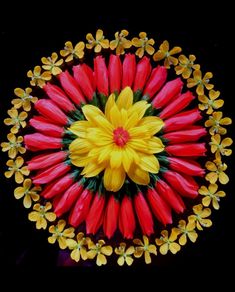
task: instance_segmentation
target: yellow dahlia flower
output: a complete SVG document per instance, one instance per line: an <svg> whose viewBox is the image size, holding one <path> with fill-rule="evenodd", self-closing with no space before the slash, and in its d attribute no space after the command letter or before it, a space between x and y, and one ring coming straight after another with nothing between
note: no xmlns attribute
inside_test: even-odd
<svg viewBox="0 0 235 292"><path fill-rule="evenodd" d="M99 108L92 105L87 105L83 106L82 110L86 120L84 121L76 121L71 126L69 130L78 136L70 145L70 158L73 164L78 167L84 167L81 174L85 177L94 177L104 170L104 186L106 190L116 192L123 186L127 174L129 178L137 184L142 185L147 185L150 180L149 173L158 173L159 169L159 163L154 154L164 151L164 146L159 138L154 136L162 128L164 123L160 118L153 116L144 117L146 111L150 105L145 101L140 101L133 104L133 93L130 87L126 87L120 94L115 102L115 94L110 95L106 104L104 114Z"/></svg>

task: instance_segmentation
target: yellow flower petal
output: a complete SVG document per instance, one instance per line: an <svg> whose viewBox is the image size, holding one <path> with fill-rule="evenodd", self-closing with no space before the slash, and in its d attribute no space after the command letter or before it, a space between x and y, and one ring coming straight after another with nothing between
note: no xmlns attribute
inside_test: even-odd
<svg viewBox="0 0 235 292"><path fill-rule="evenodd" d="M117 100L116 104L120 111L122 108L127 110L130 109L133 103L133 92L131 88L130 87L126 87L126 88L122 90L117 99Z"/></svg>
<svg viewBox="0 0 235 292"><path fill-rule="evenodd" d="M154 155L150 155L140 154L140 159L139 166L144 170L153 173L158 173L159 171L160 166L158 160Z"/></svg>
<svg viewBox="0 0 235 292"><path fill-rule="evenodd" d="M110 191L117 192L122 186L125 180L125 176L126 177L124 169L121 167L120 167L116 169L112 169L111 167L107 167L105 170L104 175L104 185L106 189Z"/></svg>
<svg viewBox="0 0 235 292"><path fill-rule="evenodd" d="M127 173L130 179L132 180L136 183L140 185L147 185L149 183L150 179L149 174L148 172L143 170L140 168L134 163L133 163L130 168L128 172Z"/></svg>

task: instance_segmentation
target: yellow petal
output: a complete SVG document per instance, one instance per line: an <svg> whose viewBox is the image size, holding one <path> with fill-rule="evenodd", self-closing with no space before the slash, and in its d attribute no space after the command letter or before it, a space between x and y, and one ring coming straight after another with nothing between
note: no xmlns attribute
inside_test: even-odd
<svg viewBox="0 0 235 292"><path fill-rule="evenodd" d="M117 262L119 266L123 266L125 261L124 262L124 257L122 256L120 256L117 261Z"/></svg>
<svg viewBox="0 0 235 292"><path fill-rule="evenodd" d="M186 234L182 234L179 239L179 244L183 246L187 243L187 239Z"/></svg>
<svg viewBox="0 0 235 292"><path fill-rule="evenodd" d="M169 246L169 250L174 254L176 254L181 248L179 244L174 242L172 243L170 243Z"/></svg>
<svg viewBox="0 0 235 292"><path fill-rule="evenodd" d="M160 50L164 52L168 52L169 50L169 43L166 39L160 46Z"/></svg>
<svg viewBox="0 0 235 292"><path fill-rule="evenodd" d="M126 87L126 88L122 90L117 99L116 105L117 104L119 110L121 110L123 108L127 110L130 109L133 103L133 92L131 88L130 87Z"/></svg>
<svg viewBox="0 0 235 292"><path fill-rule="evenodd" d="M127 173L130 179L132 180L136 183L142 185L147 185L149 183L150 179L148 172L143 170L138 166L134 163L133 163L130 168L128 172Z"/></svg>
<svg viewBox="0 0 235 292"><path fill-rule="evenodd" d="M110 112L115 103L115 94L111 94L108 99L105 106L105 115L108 120L111 121L111 117Z"/></svg>
<svg viewBox="0 0 235 292"><path fill-rule="evenodd" d="M150 55L153 55L155 51L155 50L152 46L148 45L145 47L146 52Z"/></svg>
<svg viewBox="0 0 235 292"><path fill-rule="evenodd" d="M98 29L96 33L96 40L98 41L102 39L103 37L103 31L100 29Z"/></svg>
<svg viewBox="0 0 235 292"><path fill-rule="evenodd" d="M121 166L122 162L122 154L123 150L118 147L114 147L116 148L114 150L113 149L111 154L110 152L110 167L113 168L119 168Z"/></svg>
<svg viewBox="0 0 235 292"><path fill-rule="evenodd" d="M148 264L149 264L151 263L151 259L149 251L145 251L144 255L145 259L145 263Z"/></svg>
<svg viewBox="0 0 235 292"><path fill-rule="evenodd" d="M141 42L143 41L138 38L136 37L132 39L132 44L136 47L141 47L143 42Z"/></svg>
<svg viewBox="0 0 235 292"><path fill-rule="evenodd" d="M216 190L217 192L218 186L217 184L210 184L208 188L208 189L211 194L215 194Z"/></svg>
<svg viewBox="0 0 235 292"><path fill-rule="evenodd" d="M101 253L103 253L105 255L110 256L112 254L113 250L111 246L104 246L102 247L101 248Z"/></svg>
<svg viewBox="0 0 235 292"><path fill-rule="evenodd" d="M232 145L233 141L231 138L227 138L223 139L223 141L221 143L222 147L226 147Z"/></svg>
<svg viewBox="0 0 235 292"><path fill-rule="evenodd" d="M229 177L227 176L228 175L223 172L220 172L219 175L219 180L221 184L227 184L229 180Z"/></svg>
<svg viewBox="0 0 235 292"><path fill-rule="evenodd" d="M110 111L110 116L111 122L114 127L115 128L119 127L123 125L121 118L121 114L119 109L118 108L116 104L114 104Z"/></svg>
<svg viewBox="0 0 235 292"><path fill-rule="evenodd" d="M21 187L17 187L14 191L14 195L16 199L19 199L23 197L25 193L25 188Z"/></svg>
<svg viewBox="0 0 235 292"><path fill-rule="evenodd" d="M172 55L176 54L181 52L183 50L181 48L176 46L175 48L174 46L174 48L170 50L169 54Z"/></svg>
<svg viewBox="0 0 235 292"><path fill-rule="evenodd" d="M107 167L105 170L104 175L104 185L106 189L106 190L115 192L119 190L122 186L125 180L125 172L123 168L124 167L121 167L113 169L111 167Z"/></svg>
<svg viewBox="0 0 235 292"><path fill-rule="evenodd" d="M138 124L138 126L144 126L146 127L148 132L150 136L152 136L154 135L162 129L164 125L164 123L160 118L151 116L152 117L146 117L141 119L141 120Z"/></svg>
<svg viewBox="0 0 235 292"><path fill-rule="evenodd" d="M60 236L58 239L59 246L61 249L65 249L67 247L66 240L63 236Z"/></svg>
<svg viewBox="0 0 235 292"><path fill-rule="evenodd" d="M108 262L107 261L106 257L102 254L98 254L97 256L96 263L98 266L104 265Z"/></svg>
<svg viewBox="0 0 235 292"><path fill-rule="evenodd" d="M164 244L160 246L159 250L162 255L166 255L168 251L169 247L168 243L164 243Z"/></svg>
<svg viewBox="0 0 235 292"><path fill-rule="evenodd" d="M156 52L153 57L154 61L159 61L165 58L166 53L162 51L160 51L160 50Z"/></svg>
<svg viewBox="0 0 235 292"><path fill-rule="evenodd" d="M215 163L208 161L207 161L205 166L206 166L207 169L211 171L216 171L217 169L216 165L215 164Z"/></svg>
<svg viewBox="0 0 235 292"><path fill-rule="evenodd" d="M105 164L100 164L99 166L96 162L90 161L90 163L85 166L81 174L82 175L84 175L84 177L92 177L97 175L102 171L104 170L105 166Z"/></svg>
<svg viewBox="0 0 235 292"><path fill-rule="evenodd" d="M140 154L140 159L139 166L144 170L153 173L158 173L160 167L158 159L153 155L150 155Z"/></svg>
<svg viewBox="0 0 235 292"><path fill-rule="evenodd" d="M146 111L150 106L151 105L146 102L148 101L142 101L144 100L140 101L139 101L135 103L132 107L128 109L128 116L131 117L135 112L138 116L138 118L140 121L143 117Z"/></svg>
<svg viewBox="0 0 235 292"><path fill-rule="evenodd" d="M198 234L194 231L188 233L188 238L189 238L191 242L196 242L197 238L198 238Z"/></svg>
<svg viewBox="0 0 235 292"><path fill-rule="evenodd" d="M23 204L25 208L30 208L32 204L32 201L30 195L26 194L23 201Z"/></svg>
<svg viewBox="0 0 235 292"><path fill-rule="evenodd" d="M198 192L199 192L199 194L203 195L207 195L208 194L208 190L205 186L201 186L201 187Z"/></svg>
<svg viewBox="0 0 235 292"><path fill-rule="evenodd" d="M127 258L126 256L126 262L128 266L132 265L133 261L134 261L133 258L132 259L129 255Z"/></svg>

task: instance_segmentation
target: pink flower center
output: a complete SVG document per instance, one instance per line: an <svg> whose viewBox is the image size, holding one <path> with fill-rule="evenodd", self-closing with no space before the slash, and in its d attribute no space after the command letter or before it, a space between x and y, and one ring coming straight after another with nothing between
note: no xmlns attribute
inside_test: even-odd
<svg viewBox="0 0 235 292"><path fill-rule="evenodd" d="M127 131L121 127L116 128L113 132L113 139L116 144L117 145L121 147L125 146L125 145L128 141L130 137L128 131Z"/></svg>

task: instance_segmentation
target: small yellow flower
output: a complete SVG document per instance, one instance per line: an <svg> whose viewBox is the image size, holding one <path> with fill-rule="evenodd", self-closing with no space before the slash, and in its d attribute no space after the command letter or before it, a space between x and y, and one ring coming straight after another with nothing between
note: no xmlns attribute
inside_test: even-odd
<svg viewBox="0 0 235 292"><path fill-rule="evenodd" d="M227 184L229 180L229 178L225 172L223 172L227 169L227 165L224 163L222 163L220 159L215 159L214 162L208 161L206 163L206 168L210 171L206 176L205 178L212 184L214 184L216 183L218 179L221 184Z"/></svg>
<svg viewBox="0 0 235 292"><path fill-rule="evenodd" d="M232 145L233 141L231 138L224 138L221 142L221 137L219 134L215 134L217 135L211 136L211 142L209 143L211 146L211 152L216 154L216 158L218 159L222 156L219 155L230 156L232 153L232 151L233 150L225 148Z"/></svg>
<svg viewBox="0 0 235 292"><path fill-rule="evenodd" d="M149 39L148 38L146 33L144 32L140 32L139 34L139 38L136 37L132 39L132 44L136 47L138 48L135 54L141 59L146 51L149 55L153 55L155 50L153 47L153 46L155 43L154 39L153 38Z"/></svg>
<svg viewBox="0 0 235 292"><path fill-rule="evenodd" d="M42 57L41 60L44 65L42 65L42 68L47 71L48 71L53 75L57 75L61 73L63 71L60 68L60 67L63 63L64 62L63 59L58 60L58 56L57 53L53 52L51 56L52 57L45 58L47 57Z"/></svg>
<svg viewBox="0 0 235 292"><path fill-rule="evenodd" d="M52 222L56 219L56 215L52 212L47 212L52 208L52 204L49 202L47 202L46 205L42 205L39 203L38 203L33 206L33 210L35 211L30 212L28 216L28 219L33 222L36 222L36 228L38 229L42 229L40 228L46 229L47 225L47 221Z"/></svg>
<svg viewBox="0 0 235 292"><path fill-rule="evenodd" d="M95 53L97 53L101 52L102 48L106 49L109 48L109 40L104 38L103 31L100 29L99 28L96 32L96 37L95 39L91 33L88 33L86 36L86 38L88 42L86 45L86 48L90 49L94 48Z"/></svg>
<svg viewBox="0 0 235 292"><path fill-rule="evenodd" d="M213 77L213 74L211 72L207 72L202 79L202 74L201 70L195 70L193 73L193 78L189 78L187 81L187 87L189 88L193 88L191 87L197 86L196 91L199 96L204 95L204 89L205 87L208 91L209 90L213 89L214 85L209 83L211 78Z"/></svg>
<svg viewBox="0 0 235 292"><path fill-rule="evenodd" d="M194 64L196 57L193 55L189 55L189 58L188 58L184 55L180 55L178 59L179 61L178 67L177 65L175 68L175 70L177 75L181 75L182 73L182 77L185 79L187 79L191 76L193 69L198 70L200 69L200 65L198 64Z"/></svg>
<svg viewBox="0 0 235 292"><path fill-rule="evenodd" d="M24 176L28 176L29 175L29 171L26 166L22 166L24 162L23 158L19 156L15 159L17 160L8 160L6 164L8 167L8 171L5 172L5 176L8 178L12 177L13 173L15 176L15 182L19 184L23 182L24 178Z"/></svg>
<svg viewBox="0 0 235 292"><path fill-rule="evenodd" d="M219 111L220 112L213 112L211 117L210 115L209 118L205 123L205 126L208 127L210 127L209 132L211 135L218 134L223 135L227 133L227 130L223 127L220 125L228 125L232 123L232 120L229 118L228 117L222 118L223 117L223 113Z"/></svg>
<svg viewBox="0 0 235 292"><path fill-rule="evenodd" d="M80 42L75 45L75 47L73 47L72 43L69 41L68 40L65 44L65 45L64 49L60 51L60 53L62 57L66 57L65 62L69 62L73 60L74 58L78 58L79 59L83 58L84 54L84 50L85 46L84 42Z"/></svg>
<svg viewBox="0 0 235 292"><path fill-rule="evenodd" d="M223 106L224 102L222 99L217 99L220 95L220 91L210 90L209 93L209 97L208 97L205 95L200 95L198 98L201 103L201 104L198 105L199 109L203 111L203 110L207 110L206 113L211 115L214 110L219 108Z"/></svg>
<svg viewBox="0 0 235 292"><path fill-rule="evenodd" d="M164 66L169 69L171 65L172 65L176 66L178 63L178 59L171 56L179 53L183 50L179 47L172 47L174 48L170 50L169 47L169 43L166 39L160 46L158 51L155 53L153 57L154 61L159 61L164 59Z"/></svg>
<svg viewBox="0 0 235 292"><path fill-rule="evenodd" d="M76 237L77 240L71 239L71 238L66 240L66 243L70 250L72 250L70 257L77 262L82 258L84 260L88 259L87 258L87 248L86 250L87 240L85 236L84 238L84 234L85 233L79 232Z"/></svg>
<svg viewBox="0 0 235 292"><path fill-rule="evenodd" d="M45 84L47 80L48 82L51 78L51 73L47 71L46 71L41 74L41 69L43 69L39 66L35 66L33 71L31 70L30 69L27 73L27 77L31 78L30 83L33 86L38 86L42 88Z"/></svg>
<svg viewBox="0 0 235 292"><path fill-rule="evenodd" d="M29 115L25 112L24 111L19 113L18 112L15 108L13 108L7 111L7 112L10 117L11 118L8 118L4 119L4 123L8 126L12 126L11 130L10 128L11 133L15 134L19 132L20 127L25 128L26 126L26 122L25 120L28 116Z"/></svg>
<svg viewBox="0 0 235 292"><path fill-rule="evenodd" d="M203 230L203 227L208 227L212 226L212 221L209 219L205 219L211 215L211 211L210 208L204 208L203 210L203 205L201 204L193 206L193 210L195 215L190 215L188 218L189 222L195 222L198 230Z"/></svg>
<svg viewBox="0 0 235 292"><path fill-rule="evenodd" d="M150 252L151 253L157 255L157 253L156 246L152 244L149 244L149 240L147 236L144 235L143 237L143 241L142 241L139 239L134 239L133 242L137 245L135 248L134 256L137 258L139 258L144 254L146 264L150 264L151 262Z"/></svg>
<svg viewBox="0 0 235 292"><path fill-rule="evenodd" d="M168 232L167 230L163 230L161 233L162 236L160 238L156 238L155 241L158 246L160 246L159 250L162 255L166 255L170 249L171 253L176 254L181 248L179 244L175 242L179 233L178 230L174 229L172 229L170 236L169 238L168 236Z"/></svg>
<svg viewBox="0 0 235 292"><path fill-rule="evenodd" d="M117 247L115 248L115 252L118 256L119 255L117 262L119 266L123 266L125 262L128 266L132 265L132 264L134 260L132 257L135 251L135 248L132 246L131 246L126 249L126 243L122 243L124 242L120 243L119 247Z"/></svg>
<svg viewBox="0 0 235 292"><path fill-rule="evenodd" d="M111 246L109 245L105 245L104 246L105 242L104 240L99 240L96 244L90 240L88 242L88 246L89 250L87 253L88 260L89 259L93 259L97 256L96 260L96 264L99 266L107 264L107 261L106 256L110 256L112 254L113 250Z"/></svg>
<svg viewBox="0 0 235 292"><path fill-rule="evenodd" d="M214 209L218 210L220 206L219 207L219 202L221 197L225 197L225 195L226 195L224 191L218 191L217 193L218 187L218 185L216 184L210 184L208 188L205 186L201 186L201 187L198 192L202 195L205 196L202 200L202 204L206 207L208 207L211 203L212 201L212 205Z"/></svg>
<svg viewBox="0 0 235 292"><path fill-rule="evenodd" d="M186 226L186 220L180 220L179 223L178 228L173 228L175 232L179 232L177 233L182 235L179 238L179 243L182 247L183 246L187 243L187 236L192 243L196 242L198 235L195 230L195 222L188 222Z"/></svg>
<svg viewBox="0 0 235 292"><path fill-rule="evenodd" d="M33 200L35 202L38 201L40 197L37 193L37 192L41 191L41 187L39 186L35 186L31 188L32 184L32 183L31 179L25 179L22 187L17 187L14 192L14 195L16 199L20 199L23 197L24 197L23 202L24 207L26 208L30 208Z"/></svg>
<svg viewBox="0 0 235 292"><path fill-rule="evenodd" d="M49 232L52 233L52 236L48 237L48 242L52 244L54 244L57 240L59 244L59 246L61 249L65 249L67 246L67 242L65 241L69 238L73 238L75 236L73 227L71 227L64 229L66 225L66 221L64 220L59 220L56 226L55 225L51 225L49 228ZM53 219L52 221L54 221Z"/></svg>
<svg viewBox="0 0 235 292"><path fill-rule="evenodd" d="M131 41L126 39L126 36L130 35L128 34L130 33L126 30L122 30L120 33L118 32L115 33L115 40L112 40L110 43L110 49L112 50L116 49L116 54L119 55L124 54L126 49L130 48L132 45Z"/></svg>
<svg viewBox="0 0 235 292"><path fill-rule="evenodd" d="M26 151L26 150L23 146L22 148L23 137L21 136L16 137L13 133L9 133L7 136L9 142L3 142L1 143L2 151L4 152L8 151L8 157L14 159L17 155L19 151L20 154L24 154Z"/></svg>
<svg viewBox="0 0 235 292"><path fill-rule="evenodd" d="M30 111L31 109L31 102L34 103L38 100L37 97L35 97L31 96L32 89L28 87L24 90L20 88L15 88L14 92L16 96L20 97L16 99L14 99L10 102L14 105L14 108L18 109L22 107L23 107L24 111Z"/></svg>

